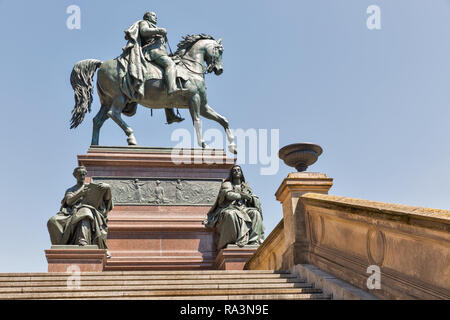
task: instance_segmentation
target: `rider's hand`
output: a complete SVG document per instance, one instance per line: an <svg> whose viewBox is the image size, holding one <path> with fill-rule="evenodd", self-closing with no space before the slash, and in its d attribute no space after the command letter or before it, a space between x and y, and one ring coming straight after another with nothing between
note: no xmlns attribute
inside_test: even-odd
<svg viewBox="0 0 450 320"><path fill-rule="evenodd" d="M245 199L246 200L251 200L251 198L248 194L244 193L241 193L241 198Z"/></svg>

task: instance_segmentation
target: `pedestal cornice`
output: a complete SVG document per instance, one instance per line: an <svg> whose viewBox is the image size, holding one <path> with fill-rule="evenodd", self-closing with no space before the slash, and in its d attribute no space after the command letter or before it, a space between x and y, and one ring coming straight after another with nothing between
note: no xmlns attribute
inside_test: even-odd
<svg viewBox="0 0 450 320"><path fill-rule="evenodd" d="M230 169L237 159L227 156L223 149L214 149L182 148L179 149L171 148L137 147L97 146L91 146L86 155L78 155L78 161L79 165L90 166L122 166L145 167L165 167L188 168L211 168Z"/></svg>

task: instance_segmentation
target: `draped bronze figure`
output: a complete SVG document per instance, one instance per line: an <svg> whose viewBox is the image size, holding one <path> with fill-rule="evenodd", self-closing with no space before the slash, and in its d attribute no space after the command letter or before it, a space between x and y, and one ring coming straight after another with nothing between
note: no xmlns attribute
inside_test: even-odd
<svg viewBox="0 0 450 320"><path fill-rule="evenodd" d="M107 213L113 209L113 204L110 187L104 183L85 183L85 177L87 172L85 166L74 168L73 174L78 182L66 191L65 195L61 202L61 207L59 212L54 216L49 219L47 225L52 245L77 245L81 246L92 245L96 245L101 249L107 249L106 242L108 232L107 221Z"/></svg>
<svg viewBox="0 0 450 320"><path fill-rule="evenodd" d="M208 213L204 223L208 227L215 228L217 235L217 249L219 250L225 247L229 244L235 244L241 247L247 245L258 245L262 243L264 238L264 231L262 211L259 199L252 191L243 174L240 166L236 165L231 170L229 178L223 182L216 202Z"/></svg>

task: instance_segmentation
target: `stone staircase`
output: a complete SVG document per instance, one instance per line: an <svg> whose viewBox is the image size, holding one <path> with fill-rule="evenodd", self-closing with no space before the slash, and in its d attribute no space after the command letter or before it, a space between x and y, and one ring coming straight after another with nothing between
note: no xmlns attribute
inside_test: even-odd
<svg viewBox="0 0 450 320"><path fill-rule="evenodd" d="M0 273L0 299L142 299L165 300L275 300L330 299L331 297L304 280L289 272L265 271L224 271L207 270L203 271L120 271L81 273L79 277L69 273Z"/></svg>

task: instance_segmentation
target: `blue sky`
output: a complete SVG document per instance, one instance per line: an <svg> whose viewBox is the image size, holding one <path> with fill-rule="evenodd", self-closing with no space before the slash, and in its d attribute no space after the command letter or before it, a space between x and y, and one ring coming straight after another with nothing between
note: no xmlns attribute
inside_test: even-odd
<svg viewBox="0 0 450 320"><path fill-rule="evenodd" d="M450 145L448 141L450 134L450 0L388 0L216 1L102 1L98 0L44 1L0 0L0 27L2 31L0 93L3 116L0 128L1 166L0 198L1 202L0 272L46 271L47 266L43 250L51 246L45 222L58 211L63 192L75 182L71 173L77 163L75 155L86 153L90 143L93 117L99 108L97 92L94 99L93 112L77 130L69 130L70 112L73 106L73 92L68 78L75 62L89 58L105 60L118 56L125 43L123 31L150 9L157 12L159 25L167 29L170 43L173 49L184 34L205 32L222 39L225 50L223 57L224 72L221 76L207 75L209 105L229 119L232 128L280 129L280 147L290 143L310 141L321 145L325 152L309 170L324 173L335 179L330 194L380 201L446 209L450 207ZM281 205L275 200L274 193L291 169L281 163L277 175L260 176L260 164L243 164L244 174L262 200L267 235L282 217ZM187 121L171 126L164 125L164 111L156 110L152 118L148 109L139 108L136 117L125 119L133 128L140 144L146 146L173 146L170 136L175 128L192 129L187 110L180 111ZM101 130L101 145L126 145L126 138L120 128L109 119ZM73 3L81 8L81 30L68 30L66 8ZM374 3L381 8L381 30L368 30L366 8ZM215 123L204 119L203 128L221 128Z"/></svg>

